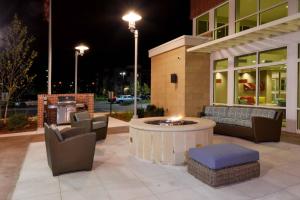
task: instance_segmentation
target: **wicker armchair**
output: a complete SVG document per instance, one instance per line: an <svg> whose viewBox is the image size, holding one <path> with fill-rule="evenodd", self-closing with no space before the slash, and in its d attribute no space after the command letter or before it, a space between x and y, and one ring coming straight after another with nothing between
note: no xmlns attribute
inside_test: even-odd
<svg viewBox="0 0 300 200"><path fill-rule="evenodd" d="M51 169L54 176L69 172L80 171L84 170L88 171L92 169L93 162L94 158L95 147L96 141L96 133L88 133L83 130L85 129L75 128L67 128L60 131L56 127L48 126L45 122L44 126L45 130L45 141L47 154L48 164Z"/></svg>
<svg viewBox="0 0 300 200"><path fill-rule="evenodd" d="M108 120L109 120L108 115L99 116L97 117L91 118L88 112L86 111L82 111L84 112L74 112L70 113L71 128L72 127L77 127L85 129L86 132L95 132L96 134L96 139L97 141L106 139L107 134Z"/></svg>

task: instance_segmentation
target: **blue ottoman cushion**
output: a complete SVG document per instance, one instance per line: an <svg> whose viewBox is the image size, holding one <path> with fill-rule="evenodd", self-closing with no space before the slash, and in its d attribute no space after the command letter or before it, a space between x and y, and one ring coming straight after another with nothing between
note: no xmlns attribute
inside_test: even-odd
<svg viewBox="0 0 300 200"><path fill-rule="evenodd" d="M239 165L251 162L255 162L259 160L259 152L254 150L249 149L235 144L214 144L216 145L211 145L201 148L191 148L189 151L189 157L194 160L207 167L215 170L233 166L238 165Z"/></svg>

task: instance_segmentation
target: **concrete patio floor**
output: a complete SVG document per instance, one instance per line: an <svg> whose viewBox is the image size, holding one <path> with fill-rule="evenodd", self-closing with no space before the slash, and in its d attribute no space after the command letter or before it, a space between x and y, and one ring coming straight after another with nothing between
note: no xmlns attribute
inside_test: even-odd
<svg viewBox="0 0 300 200"><path fill-rule="evenodd" d="M69 199L76 200L91 200L96 199L107 200L129 200L133 199L140 200L164 199L195 200L203 199L214 200L247 200L274 199L295 200L300 199L300 146L283 142L277 143L273 143L255 144L251 142L235 138L220 136L214 136L214 143L235 143L247 147L258 150L261 156L261 177L245 182L215 189L208 186L199 181L188 174L185 166L180 166L174 167L158 165L138 160L129 155L128 148L128 133L109 135L106 141L97 143L93 170L89 172L80 172L62 175L57 177L53 177L47 163L44 141L30 144L14 191L12 197L15 200L25 200L29 199L34 200L65 200Z"/></svg>

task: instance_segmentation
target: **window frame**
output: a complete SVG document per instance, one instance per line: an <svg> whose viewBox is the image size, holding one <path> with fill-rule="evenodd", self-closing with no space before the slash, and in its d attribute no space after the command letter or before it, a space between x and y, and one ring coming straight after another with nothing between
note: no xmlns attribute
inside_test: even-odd
<svg viewBox="0 0 300 200"><path fill-rule="evenodd" d="M213 68L212 73L213 89L212 104L215 105L228 105L228 85L229 75L228 77L229 72L228 67L229 69L229 59L227 58L223 58L221 59L217 59L213 60ZM227 96L226 103L216 103L215 100L215 77L216 73L223 73L226 72L227 74L227 86L226 90ZM221 61L223 60L227 60L227 67L228 68L224 69L215 70L215 64L217 61Z"/></svg>
<svg viewBox="0 0 300 200"><path fill-rule="evenodd" d="M237 11L237 7L235 5L235 23L234 21L235 27L235 33L243 32L241 31L237 31L237 27L236 24L241 21L248 18L253 16L256 15L256 26L254 27L257 27L262 24L259 22L261 21L261 17L260 17L262 13L266 12L275 8L284 4L288 3L288 0L283 0L283 1L273 5L272 6L261 10L260 7L260 0L256 0L257 2L257 8L256 12L248 15L241 18L237 19L236 15ZM238 0L235 0L235 4L236 2ZM269 23L271 22L266 22ZM253 26L252 28L254 28Z"/></svg>

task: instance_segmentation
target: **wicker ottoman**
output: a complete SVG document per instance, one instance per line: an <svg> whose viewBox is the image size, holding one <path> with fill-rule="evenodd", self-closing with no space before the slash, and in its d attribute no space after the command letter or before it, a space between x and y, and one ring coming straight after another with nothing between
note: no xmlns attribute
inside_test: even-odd
<svg viewBox="0 0 300 200"><path fill-rule="evenodd" d="M242 147L238 145L230 144L219 144L217 145L211 145L203 148L197 149L196 148L190 149L189 154L187 161L188 168L188 172L195 177L205 183L214 187L230 184L247 180L255 177L259 177L260 174L259 153L256 151Z"/></svg>

